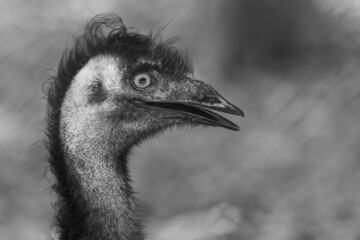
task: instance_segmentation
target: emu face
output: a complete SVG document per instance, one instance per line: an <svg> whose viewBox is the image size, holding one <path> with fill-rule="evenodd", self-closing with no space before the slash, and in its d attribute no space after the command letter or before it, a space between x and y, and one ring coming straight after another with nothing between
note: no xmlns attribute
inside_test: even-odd
<svg viewBox="0 0 360 240"><path fill-rule="evenodd" d="M209 85L201 81L192 79L185 75L181 77L165 75L161 70L161 63L146 59L141 59L134 64L128 66L118 58L110 55L101 55L91 59L76 75L65 96L61 111L62 117L61 125L63 137L68 140L73 138L73 146L77 146L76 141L82 138L91 139L112 135L119 140L125 140L133 145L136 141L161 130L174 126L193 125L202 125L219 126L234 130L239 130L238 126L208 109L211 109L231 114L243 116L243 112L223 98Z"/></svg>

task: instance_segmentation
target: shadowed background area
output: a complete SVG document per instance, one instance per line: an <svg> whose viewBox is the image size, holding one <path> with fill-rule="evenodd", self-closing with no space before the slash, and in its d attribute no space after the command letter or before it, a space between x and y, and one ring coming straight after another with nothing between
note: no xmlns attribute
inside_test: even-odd
<svg viewBox="0 0 360 240"><path fill-rule="evenodd" d="M127 26L133 26L143 33L168 24L163 38L179 35L187 46L195 64L195 76L210 83L225 97L245 111L245 119L231 118L243 128L240 133L219 129L194 129L168 132L159 138L147 142L133 152L130 165L138 197L143 205L147 223L148 239L190 239L329 240L360 240L360 208L360 91L359 48L360 4L353 0L334 0L318 1L310 0L172 1L162 0L140 1L63 1L59 3L42 0L33 1L15 0L0 3L0 174L0 239L47 239L53 235L49 227L53 213L50 202L54 200L49 185L50 173L44 174L47 167L46 152L42 146L46 99L42 89L44 83L54 72L65 48L72 46L74 36L80 35L86 22L95 14L112 11L119 14Z"/></svg>

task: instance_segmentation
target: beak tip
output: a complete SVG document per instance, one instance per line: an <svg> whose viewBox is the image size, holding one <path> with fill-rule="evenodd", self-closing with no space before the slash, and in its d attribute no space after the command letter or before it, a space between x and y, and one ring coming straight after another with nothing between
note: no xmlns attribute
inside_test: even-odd
<svg viewBox="0 0 360 240"><path fill-rule="evenodd" d="M243 111L239 108L235 106L234 107L235 109L234 114L242 117L245 117L245 115Z"/></svg>
<svg viewBox="0 0 360 240"><path fill-rule="evenodd" d="M245 117L245 115L243 111L244 110L242 110L238 107L228 102L227 101L227 106L225 106L229 109L231 109L231 112L229 111L230 114L233 114L238 116Z"/></svg>
<svg viewBox="0 0 360 240"><path fill-rule="evenodd" d="M234 123L231 122L231 125L229 126L230 125L226 126L222 125L221 127L224 127L229 129L230 130L237 131L237 132L241 130L239 126Z"/></svg>
<svg viewBox="0 0 360 240"><path fill-rule="evenodd" d="M245 115L243 111L239 109L239 116L243 117L244 119Z"/></svg>
<svg viewBox="0 0 360 240"><path fill-rule="evenodd" d="M234 127L236 126L232 127L231 130L238 132L241 130L239 126Z"/></svg>

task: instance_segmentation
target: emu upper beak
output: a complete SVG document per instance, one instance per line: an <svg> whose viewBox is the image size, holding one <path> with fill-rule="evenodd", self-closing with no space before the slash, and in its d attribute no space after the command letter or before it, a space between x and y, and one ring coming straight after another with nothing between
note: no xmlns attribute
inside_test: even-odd
<svg viewBox="0 0 360 240"><path fill-rule="evenodd" d="M213 88L210 85L198 80L190 79L186 79L181 81L164 86L166 93L166 97L158 98L155 100L150 100L142 101L141 105L149 107L165 109L169 111L173 111L206 125L223 127L232 130L239 131L240 127L239 126L216 113L209 110L214 110L230 114L244 117L243 111L229 102L224 98Z"/></svg>

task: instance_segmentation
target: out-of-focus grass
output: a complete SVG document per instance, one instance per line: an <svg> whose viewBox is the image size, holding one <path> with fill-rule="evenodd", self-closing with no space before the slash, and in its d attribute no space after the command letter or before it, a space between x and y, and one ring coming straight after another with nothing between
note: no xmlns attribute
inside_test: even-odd
<svg viewBox="0 0 360 240"><path fill-rule="evenodd" d="M131 163L135 187L148 215L150 237L174 232L173 238L186 236L176 232L190 220L202 222L209 229L212 223L207 216L214 220L214 211L220 214L217 205L232 210L235 228L223 225L221 229L231 229L219 239L345 239L358 239L360 235L358 227L360 223L359 155L360 129L358 125L360 118L360 77L356 30L356 16L351 19L338 15L332 15L334 1L318 4L312 1L302 1L301 8L285 4L283 9L280 1L240 1L249 5L229 1L215 2L167 1L163 0L143 1L64 1L60 4L47 1L20 1L1 2L0 37L0 164L0 239L46 239L52 214L47 180L43 178L46 166L46 154L43 148L33 144L43 139L41 122L45 114L45 102L41 89L44 82L53 72L44 70L55 69L64 48L72 45L72 37L80 34L86 21L96 13L114 11L124 18L125 23L142 31L149 31L154 25L161 26L170 22L165 35L181 34L187 41L194 59L197 78L210 82L225 96L245 111L246 119L231 118L243 128L240 133L219 129L199 129L166 132L164 136L143 145L134 152ZM201 234L203 229L200 225L196 234Z"/></svg>

